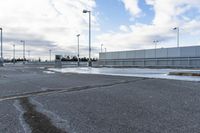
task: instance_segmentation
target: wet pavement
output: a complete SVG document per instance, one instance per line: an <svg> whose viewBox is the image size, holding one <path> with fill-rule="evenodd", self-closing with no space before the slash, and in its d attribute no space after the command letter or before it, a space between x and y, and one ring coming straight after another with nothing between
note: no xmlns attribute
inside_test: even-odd
<svg viewBox="0 0 200 133"><path fill-rule="evenodd" d="M19 65L14 67L10 65L0 69L0 132L5 133L60 133L131 133L135 132L140 133L197 133L200 129L200 105L200 82L194 82L173 80L138 77L100 75L90 74L69 73L49 72L45 68Z"/></svg>

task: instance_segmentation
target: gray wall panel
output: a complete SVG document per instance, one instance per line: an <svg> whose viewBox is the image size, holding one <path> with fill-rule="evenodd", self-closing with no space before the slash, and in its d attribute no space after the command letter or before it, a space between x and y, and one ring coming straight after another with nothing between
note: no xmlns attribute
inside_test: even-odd
<svg viewBox="0 0 200 133"><path fill-rule="evenodd" d="M126 52L119 52L120 54L120 59L126 59Z"/></svg>
<svg viewBox="0 0 200 133"><path fill-rule="evenodd" d="M155 49L151 49L153 50L145 50L145 58L155 58Z"/></svg>
<svg viewBox="0 0 200 133"><path fill-rule="evenodd" d="M194 46L192 47L171 48L167 48L159 49L156 50L156 54L157 58L177 57L199 57L200 55L200 46ZM127 51L112 52L100 53L99 55L99 59L122 59L139 58L155 58L155 49L151 49L149 50L145 50Z"/></svg>
<svg viewBox="0 0 200 133"><path fill-rule="evenodd" d="M135 58L145 58L145 50L139 50L135 51L136 53L135 54Z"/></svg>
<svg viewBox="0 0 200 133"><path fill-rule="evenodd" d="M156 54L157 58L164 58L168 57L168 49L161 48L163 49L158 49L156 50Z"/></svg>
<svg viewBox="0 0 200 133"><path fill-rule="evenodd" d="M197 57L200 57L200 47L196 47L195 49L197 50L195 52Z"/></svg>
<svg viewBox="0 0 200 133"><path fill-rule="evenodd" d="M129 58L135 58L135 51L127 51L126 53L126 57Z"/></svg>
<svg viewBox="0 0 200 133"><path fill-rule="evenodd" d="M177 67L200 67L200 46L193 46L191 47L169 48L159 49L158 48L156 52L157 58L155 58L155 49L146 50L126 51L113 52L101 53L99 55L99 62L101 65L114 66L142 66L140 67L147 66L158 66Z"/></svg>
<svg viewBox="0 0 200 133"><path fill-rule="evenodd" d="M168 48L168 57L180 57L180 48Z"/></svg>
<svg viewBox="0 0 200 133"><path fill-rule="evenodd" d="M181 47L183 48L179 48L181 49L180 52L180 56L183 57L195 57L196 55L196 47Z"/></svg>

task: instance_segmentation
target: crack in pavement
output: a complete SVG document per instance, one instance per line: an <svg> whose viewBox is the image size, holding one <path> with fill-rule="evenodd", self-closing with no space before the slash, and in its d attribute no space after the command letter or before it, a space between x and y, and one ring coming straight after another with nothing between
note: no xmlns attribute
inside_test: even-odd
<svg viewBox="0 0 200 133"><path fill-rule="evenodd" d="M50 89L41 91L33 92L26 93L15 95L6 96L0 97L0 102L4 101L11 100L19 99L28 97L33 96L47 95L52 94L58 93L71 92L86 90L98 88L105 87L110 87L116 85L124 84L128 83L141 81L144 80L151 79L149 78L139 78L141 79L133 80L128 80L117 82L112 83L108 84L98 85L91 85L74 87L70 88L58 89Z"/></svg>
<svg viewBox="0 0 200 133"><path fill-rule="evenodd" d="M52 124L50 119L45 115L37 111L36 112L35 105L32 104L27 97L23 97L25 98L20 98L19 100L20 104L24 110L23 116L25 120L25 121L30 127L32 131L32 133L67 133L67 132L63 130L58 128Z"/></svg>
<svg viewBox="0 0 200 133"><path fill-rule="evenodd" d="M49 94L54 92L61 91L60 89L58 90L50 90L42 91L32 92L20 94L7 96L4 96L0 98L0 102L10 100L14 100L18 99L32 96L41 95Z"/></svg>

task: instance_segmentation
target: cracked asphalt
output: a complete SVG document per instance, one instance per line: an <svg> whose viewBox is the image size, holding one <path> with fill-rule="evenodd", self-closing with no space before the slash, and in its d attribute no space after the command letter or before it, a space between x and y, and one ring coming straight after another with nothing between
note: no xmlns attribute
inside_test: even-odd
<svg viewBox="0 0 200 133"><path fill-rule="evenodd" d="M200 129L200 82L191 82L171 80L128 77L96 75L65 73L45 73L46 69L34 66L22 65L8 65L0 69L0 133L65 133L199 133Z"/></svg>

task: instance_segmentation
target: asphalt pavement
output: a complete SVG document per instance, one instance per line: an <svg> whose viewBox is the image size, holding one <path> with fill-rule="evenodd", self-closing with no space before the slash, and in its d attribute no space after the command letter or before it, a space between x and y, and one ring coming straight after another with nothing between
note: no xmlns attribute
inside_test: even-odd
<svg viewBox="0 0 200 133"><path fill-rule="evenodd" d="M17 66L9 65L0 69L0 133L85 133L199 133L200 129L200 82L179 81L175 80L159 79L136 77L130 77L88 74L69 73L49 72L43 67L16 65Z"/></svg>

